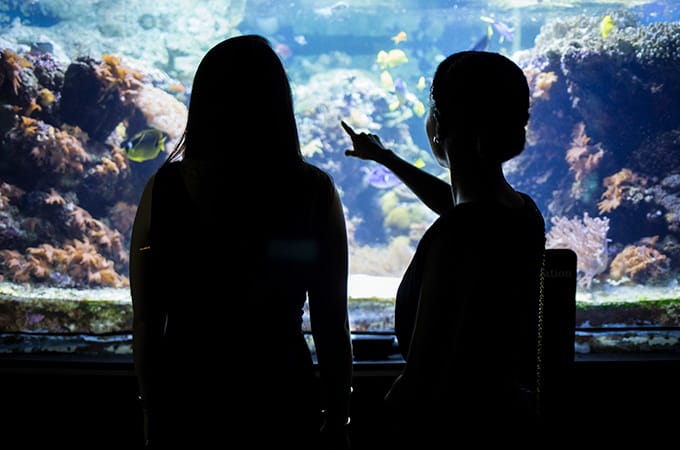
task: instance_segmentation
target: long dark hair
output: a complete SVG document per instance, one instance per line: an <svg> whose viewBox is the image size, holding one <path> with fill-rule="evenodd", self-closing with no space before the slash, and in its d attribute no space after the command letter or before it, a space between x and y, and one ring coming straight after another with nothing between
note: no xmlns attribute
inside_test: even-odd
<svg viewBox="0 0 680 450"><path fill-rule="evenodd" d="M259 35L242 35L226 39L209 50L200 62L193 81L187 123L183 136L167 159L173 161L183 158L208 159L235 159L244 154L249 157L254 149L262 157L257 164L274 166L283 163L293 163L302 160L297 127L294 112L291 86L283 64L267 39Z"/></svg>

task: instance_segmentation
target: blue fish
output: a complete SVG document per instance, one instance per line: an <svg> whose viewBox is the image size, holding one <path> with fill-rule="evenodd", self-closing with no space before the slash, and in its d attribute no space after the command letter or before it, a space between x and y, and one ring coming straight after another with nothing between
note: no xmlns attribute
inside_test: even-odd
<svg viewBox="0 0 680 450"><path fill-rule="evenodd" d="M378 166L370 171L367 178L369 184L374 187L380 189L390 189L402 183L394 173L382 166Z"/></svg>
<svg viewBox="0 0 680 450"><path fill-rule="evenodd" d="M514 38L514 30L509 27L508 25L503 22L498 21L490 17L486 16L481 16L480 19L485 22L491 24L495 30L501 35L500 41L501 43L505 40L512 42Z"/></svg>
<svg viewBox="0 0 680 450"><path fill-rule="evenodd" d="M489 47L491 37L493 33L491 25L487 25L487 33L482 36L472 47L470 50L475 51L487 51Z"/></svg>

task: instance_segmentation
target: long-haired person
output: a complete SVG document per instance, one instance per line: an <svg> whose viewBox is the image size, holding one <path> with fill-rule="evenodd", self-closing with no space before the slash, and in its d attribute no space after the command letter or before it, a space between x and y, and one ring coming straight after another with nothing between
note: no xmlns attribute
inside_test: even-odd
<svg viewBox="0 0 680 450"><path fill-rule="evenodd" d="M230 442L248 448L321 448L317 439L321 426L325 444L346 448L352 371L352 351L347 310L348 245L341 199L329 175L302 159L289 80L280 59L265 38L254 34L229 38L211 48L200 62L193 83L184 137L157 172L149 180L142 195L132 233L130 272L134 319L134 364L147 420L147 439L152 447L227 448ZM303 329L303 309L307 300L319 377Z"/></svg>

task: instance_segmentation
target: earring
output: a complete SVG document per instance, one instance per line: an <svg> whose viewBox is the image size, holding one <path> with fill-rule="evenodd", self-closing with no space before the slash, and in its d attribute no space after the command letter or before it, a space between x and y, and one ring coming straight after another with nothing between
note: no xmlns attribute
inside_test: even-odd
<svg viewBox="0 0 680 450"><path fill-rule="evenodd" d="M440 145L440 141L438 137L435 136L433 139L433 142L437 145L439 146Z"/></svg>

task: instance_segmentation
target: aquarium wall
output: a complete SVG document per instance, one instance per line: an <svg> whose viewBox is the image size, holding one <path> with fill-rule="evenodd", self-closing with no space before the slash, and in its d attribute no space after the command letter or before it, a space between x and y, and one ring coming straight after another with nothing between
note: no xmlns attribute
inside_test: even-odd
<svg viewBox="0 0 680 450"><path fill-rule="evenodd" d="M444 179L448 174L432 159L424 131L430 81L436 65L449 53L471 49L502 52L523 67L531 88L531 114L524 153L504 166L509 182L535 199L545 217L548 248L573 248L578 258L576 354L680 354L680 109L680 10L673 1L374 1L168 1L116 0L24 1L2 0L0 4L0 355L12 358L69 355L100 358L131 357L131 311L128 257L131 226L143 186L177 142L185 124L193 74L202 56L213 45L231 35L257 33L268 37L287 68L293 87L303 155L333 176L345 206L350 252L350 321L354 333L392 333L394 297L401 276L426 228L436 217L392 174L375 164L343 156L351 143L339 125L342 119L357 130L378 133L385 144L407 160Z"/></svg>

